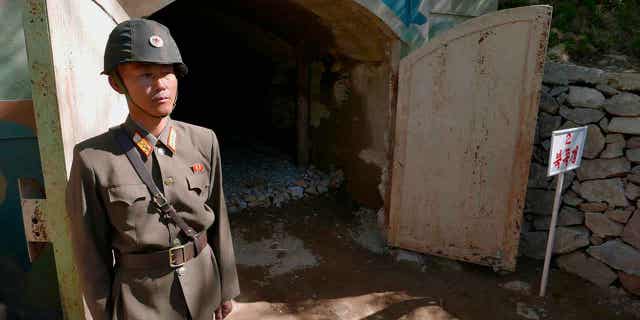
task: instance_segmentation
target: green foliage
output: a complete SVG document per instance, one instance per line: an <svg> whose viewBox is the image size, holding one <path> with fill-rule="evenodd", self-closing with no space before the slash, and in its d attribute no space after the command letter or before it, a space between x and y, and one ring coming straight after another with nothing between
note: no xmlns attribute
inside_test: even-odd
<svg viewBox="0 0 640 320"><path fill-rule="evenodd" d="M550 48L563 43L571 57L579 61L585 59L596 58L599 54L614 53L626 54L636 59L640 58L640 0L544 0L538 1L516 0L500 1L500 9L529 5L534 2L552 5L554 9L554 14L552 22L552 31L550 35Z"/></svg>

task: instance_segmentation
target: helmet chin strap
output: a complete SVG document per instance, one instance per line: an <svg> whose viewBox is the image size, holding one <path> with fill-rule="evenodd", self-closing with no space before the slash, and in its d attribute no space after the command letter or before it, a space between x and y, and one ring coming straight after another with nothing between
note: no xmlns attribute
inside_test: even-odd
<svg viewBox="0 0 640 320"><path fill-rule="evenodd" d="M120 76L118 71L111 73L117 85L121 90L129 102L141 111L147 115L154 118L158 119L162 119L167 116L160 116L154 115L150 113L144 109L134 101L126 87L121 77ZM177 103L178 97L178 93L176 90L176 96L174 100L171 112L174 110Z"/></svg>

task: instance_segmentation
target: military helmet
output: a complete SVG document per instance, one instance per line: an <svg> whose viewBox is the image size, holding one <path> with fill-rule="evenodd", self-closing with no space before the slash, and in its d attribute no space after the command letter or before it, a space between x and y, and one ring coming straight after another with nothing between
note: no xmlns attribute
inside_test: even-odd
<svg viewBox="0 0 640 320"><path fill-rule="evenodd" d="M167 27L155 21L144 19L131 19L123 22L117 25L112 31L108 39L104 55L104 69L102 74L109 74L116 69L117 65L127 62L145 62L161 64L174 64L176 75L181 76L186 75L188 70L182 59L177 45L171 35Z"/></svg>

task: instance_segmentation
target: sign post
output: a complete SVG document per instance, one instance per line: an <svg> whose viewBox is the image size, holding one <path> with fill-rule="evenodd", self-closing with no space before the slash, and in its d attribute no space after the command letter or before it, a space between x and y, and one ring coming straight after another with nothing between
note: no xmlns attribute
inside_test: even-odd
<svg viewBox="0 0 640 320"><path fill-rule="evenodd" d="M550 262L554 246L556 227L564 179L564 173L568 171L576 169L580 166L587 134L587 126L555 131L552 134L551 146L549 159L548 176L552 176L557 175L557 182L547 244L543 272L540 287L540 297L544 297L546 293L546 288L548 280Z"/></svg>

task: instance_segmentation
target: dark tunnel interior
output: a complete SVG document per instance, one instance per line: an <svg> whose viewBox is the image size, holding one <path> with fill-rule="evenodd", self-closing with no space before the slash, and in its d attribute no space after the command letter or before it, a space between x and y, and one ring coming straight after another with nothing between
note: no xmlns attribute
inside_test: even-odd
<svg viewBox="0 0 640 320"><path fill-rule="evenodd" d="M296 110L296 70L295 57L273 54L283 50L281 43L258 40L275 48L264 51L264 44L258 46L253 42L261 34L251 33L249 28L263 29L255 19L247 16L240 17L235 14L243 11L239 8L225 8L216 4L215 8L205 8L194 13L194 5L188 2L177 1L148 17L165 25L169 28L181 51L182 56L189 69L188 75L179 81L179 99L171 118L214 129L223 148L251 145L266 145L293 156L296 148L295 114Z"/></svg>

